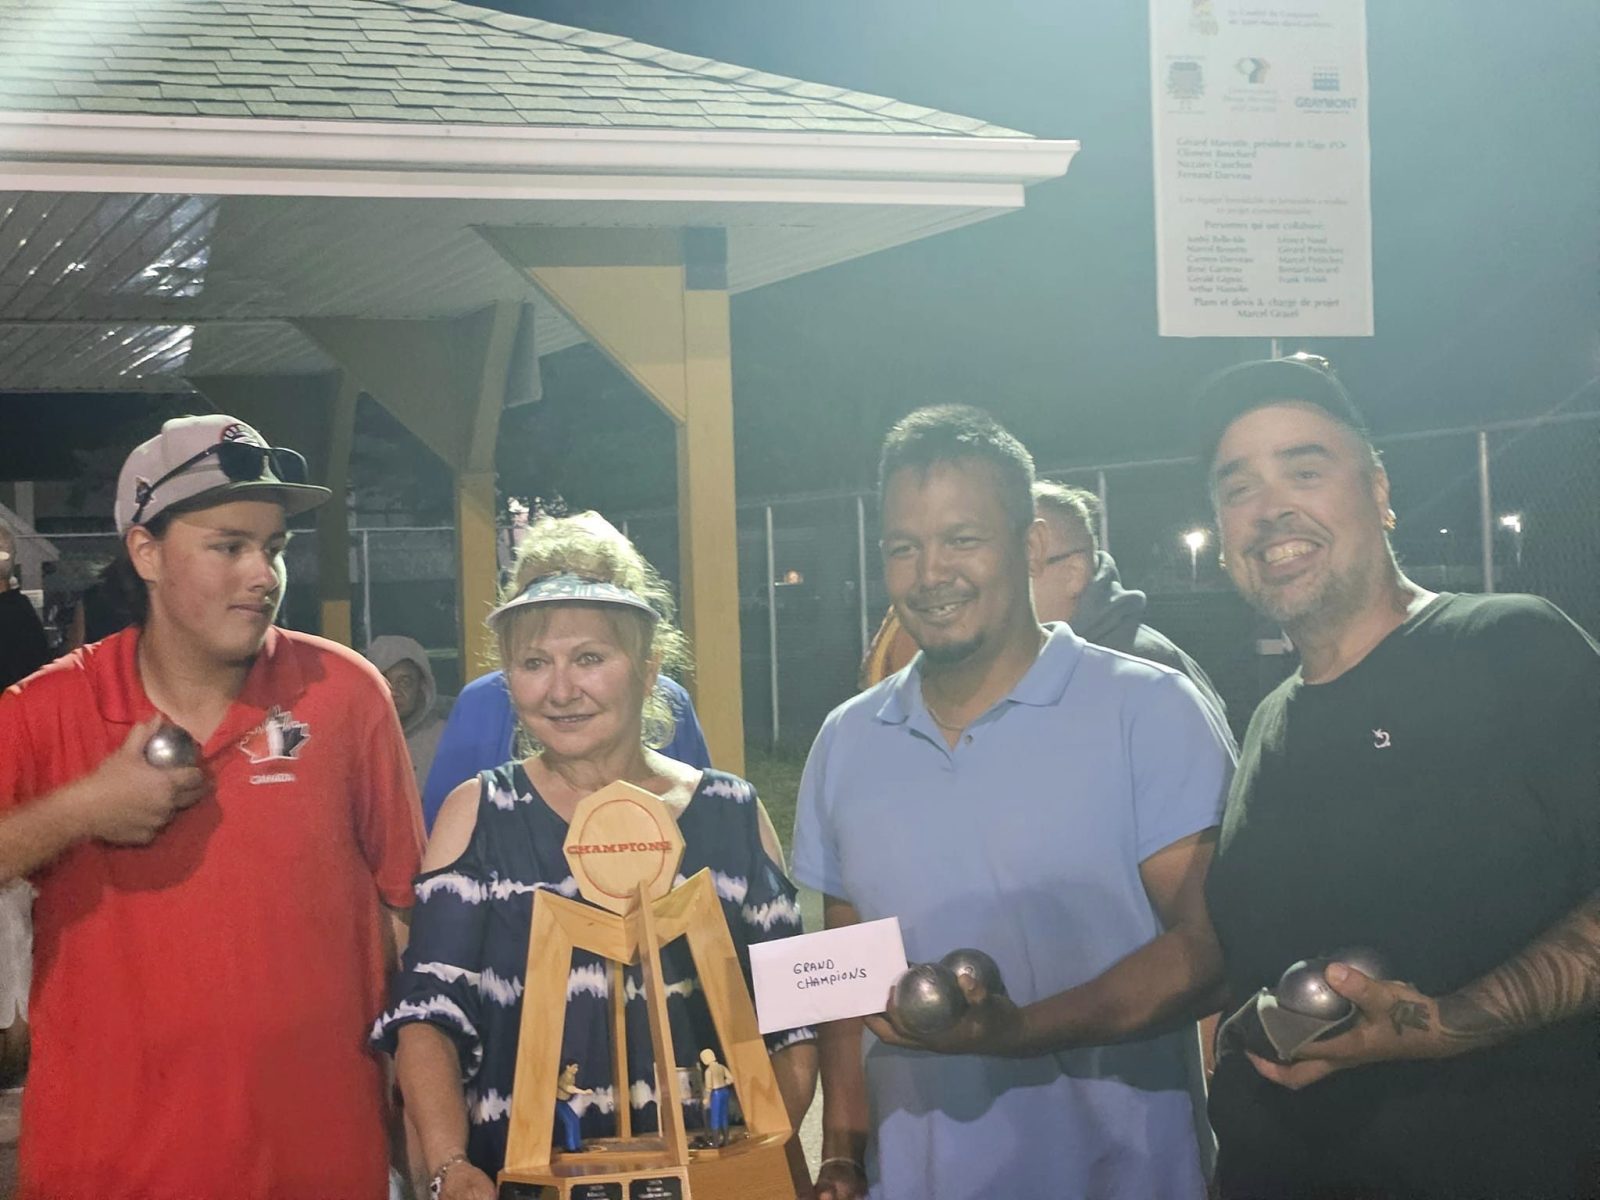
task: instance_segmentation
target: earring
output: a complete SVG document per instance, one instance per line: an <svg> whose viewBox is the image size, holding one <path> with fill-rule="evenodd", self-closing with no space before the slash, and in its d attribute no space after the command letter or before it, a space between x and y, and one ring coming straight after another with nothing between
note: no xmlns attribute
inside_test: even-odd
<svg viewBox="0 0 1600 1200"><path fill-rule="evenodd" d="M1219 550L1216 557L1217 564L1220 569L1226 570L1227 564L1225 554L1225 552Z"/></svg>
<svg viewBox="0 0 1600 1200"><path fill-rule="evenodd" d="M1383 520L1383 528L1387 531L1391 532L1395 530L1397 525L1397 518L1393 508L1388 508Z"/></svg>

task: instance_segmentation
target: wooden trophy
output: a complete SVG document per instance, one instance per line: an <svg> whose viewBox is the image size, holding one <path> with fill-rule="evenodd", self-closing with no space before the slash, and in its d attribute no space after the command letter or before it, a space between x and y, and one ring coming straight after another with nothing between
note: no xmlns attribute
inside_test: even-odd
<svg viewBox="0 0 1600 1200"><path fill-rule="evenodd" d="M499 1175L500 1200L729 1200L791 1200L794 1193L784 1149L792 1131L709 869L673 888L684 842L667 808L655 795L619 781L583 798L574 812L564 850L585 904L541 889L534 901L505 1166ZM590 1140L577 1151L555 1151L552 1144L569 973L575 948L594 953L609 961L610 1021L617 1137ZM745 1118L745 1127L717 1148L690 1148L683 1117L683 1099L668 1019L659 950L680 936L687 938L701 987ZM655 1069L659 1133L635 1135L631 1129L623 969L639 962Z"/></svg>

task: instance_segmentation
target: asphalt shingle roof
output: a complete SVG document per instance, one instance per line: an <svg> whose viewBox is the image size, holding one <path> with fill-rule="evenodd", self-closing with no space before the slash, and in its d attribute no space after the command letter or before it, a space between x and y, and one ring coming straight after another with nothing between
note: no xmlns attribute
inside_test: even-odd
<svg viewBox="0 0 1600 1200"><path fill-rule="evenodd" d="M812 83L679 53L615 36L440 0L0 0L0 110L425 122L431 123L1026 137L1017 131L883 97Z"/></svg>

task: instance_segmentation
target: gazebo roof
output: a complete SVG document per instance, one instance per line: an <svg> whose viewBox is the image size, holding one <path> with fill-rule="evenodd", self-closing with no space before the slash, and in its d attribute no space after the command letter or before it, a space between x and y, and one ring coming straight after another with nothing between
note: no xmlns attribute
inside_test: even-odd
<svg viewBox="0 0 1600 1200"><path fill-rule="evenodd" d="M1017 131L915 105L691 56L615 36L441 0L73 0L0 0L0 43L7 51L0 73L0 110L479 124L1023 137Z"/></svg>
<svg viewBox="0 0 1600 1200"><path fill-rule="evenodd" d="M672 52L619 37L437 0L0 0L0 391L181 391L190 375L319 374L334 364L295 322L318 317L449 319L500 301L532 304L540 354L580 341L581 333L480 235L499 230L563 230L614 241L636 231L720 230L727 289L735 293L1020 208L1025 186L1063 174L1078 144L1037 139L980 120Z"/></svg>

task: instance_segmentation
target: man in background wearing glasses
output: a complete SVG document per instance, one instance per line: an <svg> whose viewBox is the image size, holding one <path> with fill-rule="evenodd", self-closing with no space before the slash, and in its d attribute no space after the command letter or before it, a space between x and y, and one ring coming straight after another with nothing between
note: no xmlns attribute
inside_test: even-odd
<svg viewBox="0 0 1600 1200"><path fill-rule="evenodd" d="M1094 530L1100 502L1092 491L1042 479L1033 488L1036 515L1046 523L1045 557L1032 580L1035 607L1041 622L1063 621L1088 642L1173 668L1188 677L1206 701L1225 722L1225 705L1202 667L1167 636L1142 621L1147 607L1145 592L1123 588L1114 559L1100 547Z"/></svg>
<svg viewBox="0 0 1600 1200"><path fill-rule="evenodd" d="M179 417L131 453L118 480L114 515L123 546L109 573L135 614L133 626L61 659L0 696L0 883L28 875L36 885L32 1066L24 1097L19 1178L22 1197L149 1197L386 1196L388 1162L383 1074L362 1036L378 1010L420 853L416 788L402 735L382 677L358 655L331 642L274 627L285 584L286 518L327 500L328 490L307 483L304 459L228 416ZM146 760L146 746L162 724L181 726L198 745L194 765L157 766Z"/></svg>

